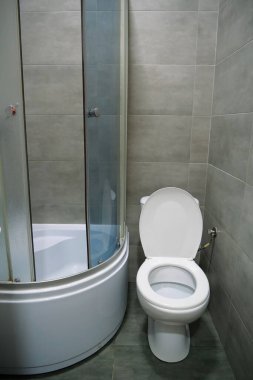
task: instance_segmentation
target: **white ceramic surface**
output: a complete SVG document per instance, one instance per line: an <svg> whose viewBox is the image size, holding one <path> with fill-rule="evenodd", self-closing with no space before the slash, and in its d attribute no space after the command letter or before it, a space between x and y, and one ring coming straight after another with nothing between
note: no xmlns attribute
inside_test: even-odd
<svg viewBox="0 0 253 380"><path fill-rule="evenodd" d="M203 222L200 209L194 198L187 191L177 188L169 187L167 188L159 189L150 196L143 206L139 222L140 236L145 256L149 258L154 257L180 257L192 259L195 257L200 244L202 234Z"/></svg>

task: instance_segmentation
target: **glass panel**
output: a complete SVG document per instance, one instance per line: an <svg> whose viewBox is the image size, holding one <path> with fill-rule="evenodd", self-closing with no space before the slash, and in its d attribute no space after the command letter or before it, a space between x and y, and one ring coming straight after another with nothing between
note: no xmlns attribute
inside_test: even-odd
<svg viewBox="0 0 253 380"><path fill-rule="evenodd" d="M87 173L88 207L90 234L89 238L90 248L90 268L110 258L119 246L119 232L120 220L119 216L120 194L120 69L121 17L121 0L101 1L96 2L84 1L84 34L83 41L84 45L85 79L85 106L87 111L85 116L87 147Z"/></svg>
<svg viewBox="0 0 253 380"><path fill-rule="evenodd" d="M63 2L59 1L52 6L51 1L44 2L36 1L29 2L20 0L21 38L22 44L25 108L31 204L36 275L37 282L64 277L84 271L88 268L86 236L85 205L85 178L83 116L82 60L81 27L81 3L77 1L69 2Z"/></svg>
<svg viewBox="0 0 253 380"><path fill-rule="evenodd" d="M11 279L12 281L28 282L34 279L29 208L27 181L26 155L25 144L23 111L22 88L20 65L20 49L18 15L18 5L16 1L1 0L0 25L0 119L0 156L3 182L1 192L5 194L5 220L10 259L12 264Z"/></svg>

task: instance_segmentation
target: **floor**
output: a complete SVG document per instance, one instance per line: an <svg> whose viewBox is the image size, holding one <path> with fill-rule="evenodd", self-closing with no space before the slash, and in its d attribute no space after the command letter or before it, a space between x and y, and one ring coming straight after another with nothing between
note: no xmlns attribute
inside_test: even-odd
<svg viewBox="0 0 253 380"><path fill-rule="evenodd" d="M193 380L197 379L206 380L235 380L233 374L212 321L207 311L201 319L190 326L191 334L191 348L189 356L183 361L178 363L170 364L159 361L150 351L148 344L146 331L147 329L147 319L139 305L134 284L130 284L129 289L129 299L127 312L124 321L120 330L111 342L98 353L78 364L63 370L46 375L30 376L0 376L0 380L21 379L66 380L161 380Z"/></svg>

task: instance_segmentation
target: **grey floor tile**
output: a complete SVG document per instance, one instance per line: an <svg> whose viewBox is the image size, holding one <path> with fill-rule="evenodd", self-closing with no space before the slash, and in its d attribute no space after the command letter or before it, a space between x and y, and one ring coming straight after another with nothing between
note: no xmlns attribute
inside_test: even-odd
<svg viewBox="0 0 253 380"><path fill-rule="evenodd" d="M176 363L166 363L161 361L155 357L147 346L141 346L137 347L133 346L120 346L115 348L115 359L113 377L114 380L151 380L172 379L187 380L200 379L217 380L234 379L232 372L223 350L215 348L205 349L192 348L189 355L184 361Z"/></svg>

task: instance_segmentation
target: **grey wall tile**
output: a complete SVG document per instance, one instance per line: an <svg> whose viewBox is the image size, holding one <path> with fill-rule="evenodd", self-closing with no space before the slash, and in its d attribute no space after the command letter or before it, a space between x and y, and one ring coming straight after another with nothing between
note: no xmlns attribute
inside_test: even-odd
<svg viewBox="0 0 253 380"><path fill-rule="evenodd" d="M130 12L130 31L129 48L130 60L132 64L195 64L196 58L197 17L197 12L162 12Z"/></svg>
<svg viewBox="0 0 253 380"><path fill-rule="evenodd" d="M219 279L215 271L211 266L209 275L210 291L210 297L209 308L212 318L214 322L220 338L223 345L225 345L227 338L228 333L229 335L229 326L231 303L230 299L227 294L222 288L219 283Z"/></svg>
<svg viewBox="0 0 253 380"><path fill-rule="evenodd" d="M128 206L126 212L126 220L127 224L137 224L139 223L139 219L141 211L141 205L139 204L140 205L131 204L127 202L128 204Z"/></svg>
<svg viewBox="0 0 253 380"><path fill-rule="evenodd" d="M212 118L212 126L210 140L209 162L213 165L245 181L249 155L250 141L252 126L252 114L238 114L236 115L229 115L216 117Z"/></svg>
<svg viewBox="0 0 253 380"><path fill-rule="evenodd" d="M142 264L144 262L145 258L142 248L140 246L130 245L129 250L129 259L128 266L129 270L128 273L129 277L128 278L129 282L136 282L136 276L139 268Z"/></svg>
<svg viewBox="0 0 253 380"><path fill-rule="evenodd" d="M190 115L192 112L192 101L194 76L195 70L193 66L139 65L130 65L130 72L129 97L129 114L163 114Z"/></svg>
<svg viewBox="0 0 253 380"><path fill-rule="evenodd" d="M189 176L188 191L195 197L199 200L200 204L200 205L204 205L206 188L207 165L208 164L190 164L189 167Z"/></svg>
<svg viewBox="0 0 253 380"><path fill-rule="evenodd" d="M246 179L248 184L252 185L253 187L253 135L252 133L252 138L251 147L249 155L249 159L247 171L247 177Z"/></svg>
<svg viewBox="0 0 253 380"><path fill-rule="evenodd" d="M211 124L211 117L193 117L192 120L191 146L190 157L190 162L201 163L207 162L208 158L209 139Z"/></svg>
<svg viewBox="0 0 253 380"><path fill-rule="evenodd" d="M81 66L32 66L24 66L24 86L26 109L26 114L83 114L82 93L82 71Z"/></svg>
<svg viewBox="0 0 253 380"><path fill-rule="evenodd" d="M252 324L253 314L253 300L252 296L253 288L253 281L252 277L253 269L253 262L238 246L238 255L236 272L231 283L232 290L231 295L231 300L234 305L238 311L246 327L250 333L253 338L253 328Z"/></svg>
<svg viewBox="0 0 253 380"><path fill-rule="evenodd" d="M141 116L130 116L128 120L128 159L131 161L140 161L145 162L150 161L159 162L157 161L178 162L189 162L190 146L191 117L159 116L145 116L139 115Z"/></svg>
<svg viewBox="0 0 253 380"><path fill-rule="evenodd" d="M28 12L24 13L21 13L21 26L22 48L22 55L24 64L80 64L80 66L82 61L81 54L81 16L80 12Z"/></svg>
<svg viewBox="0 0 253 380"><path fill-rule="evenodd" d="M221 63L216 66L215 82L214 89L214 100L213 111L216 115L252 112L253 106L253 73L252 69L253 51L253 42L251 42Z"/></svg>
<svg viewBox="0 0 253 380"><path fill-rule="evenodd" d="M168 10L175 11L193 11L198 9L198 0L130 0L129 3L129 9L132 10L144 10L151 11L149 10L158 11L164 11Z"/></svg>
<svg viewBox="0 0 253 380"><path fill-rule="evenodd" d="M127 185L128 199L130 203L138 205L141 197L145 195L149 195L156 190L163 187L170 186L180 187L186 189L187 189L188 173L188 164L180 163L143 163L129 162L128 167L128 176Z"/></svg>
<svg viewBox="0 0 253 380"><path fill-rule="evenodd" d="M252 378L253 368L253 363L252 359L253 355L253 341L238 314L238 313L233 306L231 309L231 317L229 325L229 332L226 345L226 351L228 358L235 373L236 379L241 380L249 380Z"/></svg>
<svg viewBox="0 0 253 380"><path fill-rule="evenodd" d="M217 56L217 63L221 60L231 54L253 38L253 30L252 26L253 18L253 2L250 0L239 0L241 1L228 0L222 4L222 7L220 8L219 23L218 33Z"/></svg>
<svg viewBox="0 0 253 380"><path fill-rule="evenodd" d="M253 237L253 187L246 185L245 189L245 193L242 207L242 211L240 217L238 221L238 229L236 234L236 238L240 246L248 256L253 262L253 251L252 247Z"/></svg>
<svg viewBox="0 0 253 380"><path fill-rule="evenodd" d="M83 161L29 161L29 168L30 186L31 194L31 201L37 203L53 204L70 203L84 203L84 165Z"/></svg>
<svg viewBox="0 0 253 380"><path fill-rule="evenodd" d="M219 9L219 0L199 0L199 10L202 11L218 11Z"/></svg>
<svg viewBox="0 0 253 380"><path fill-rule="evenodd" d="M211 65L215 64L215 60L216 42L217 34L218 12L199 12L198 19L198 28L197 51L197 65Z"/></svg>
<svg viewBox="0 0 253 380"><path fill-rule="evenodd" d="M220 228L217 237L215 240L214 245L211 262L212 268L215 273L215 275L218 279L219 284L228 296L233 297L234 287L233 285L236 274L237 276L238 260L238 256L240 252L238 247L230 236L226 233L225 229Z"/></svg>
<svg viewBox="0 0 253 380"><path fill-rule="evenodd" d="M47 12L50 11L76 11L81 9L81 4L80 0L39 0L41 1L33 0L20 0L20 3L21 11L32 11L30 12L37 11Z"/></svg>
<svg viewBox="0 0 253 380"><path fill-rule="evenodd" d="M29 160L73 160L84 159L84 142L83 121L83 117L78 115L62 115L55 116L53 115L27 115L26 120L27 143L28 149L28 156Z"/></svg>
<svg viewBox="0 0 253 380"><path fill-rule="evenodd" d="M195 83L193 103L193 115L211 115L212 111L212 100L213 92L214 70L214 66L196 66Z"/></svg>
<svg viewBox="0 0 253 380"><path fill-rule="evenodd" d="M141 245L140 241L139 230L139 224L128 224L129 234L129 239L130 245Z"/></svg>
<svg viewBox="0 0 253 380"><path fill-rule="evenodd" d="M59 224L63 223L70 224L86 224L85 215L85 204L55 204L57 205L49 204L40 204L32 203L32 222L42 224L53 223Z"/></svg>
<svg viewBox="0 0 253 380"><path fill-rule="evenodd" d="M236 232L238 228L238 216L241 213L245 184L241 181L210 165L209 164L207 181L206 200L206 205L207 211L212 213L226 230L233 236Z"/></svg>

